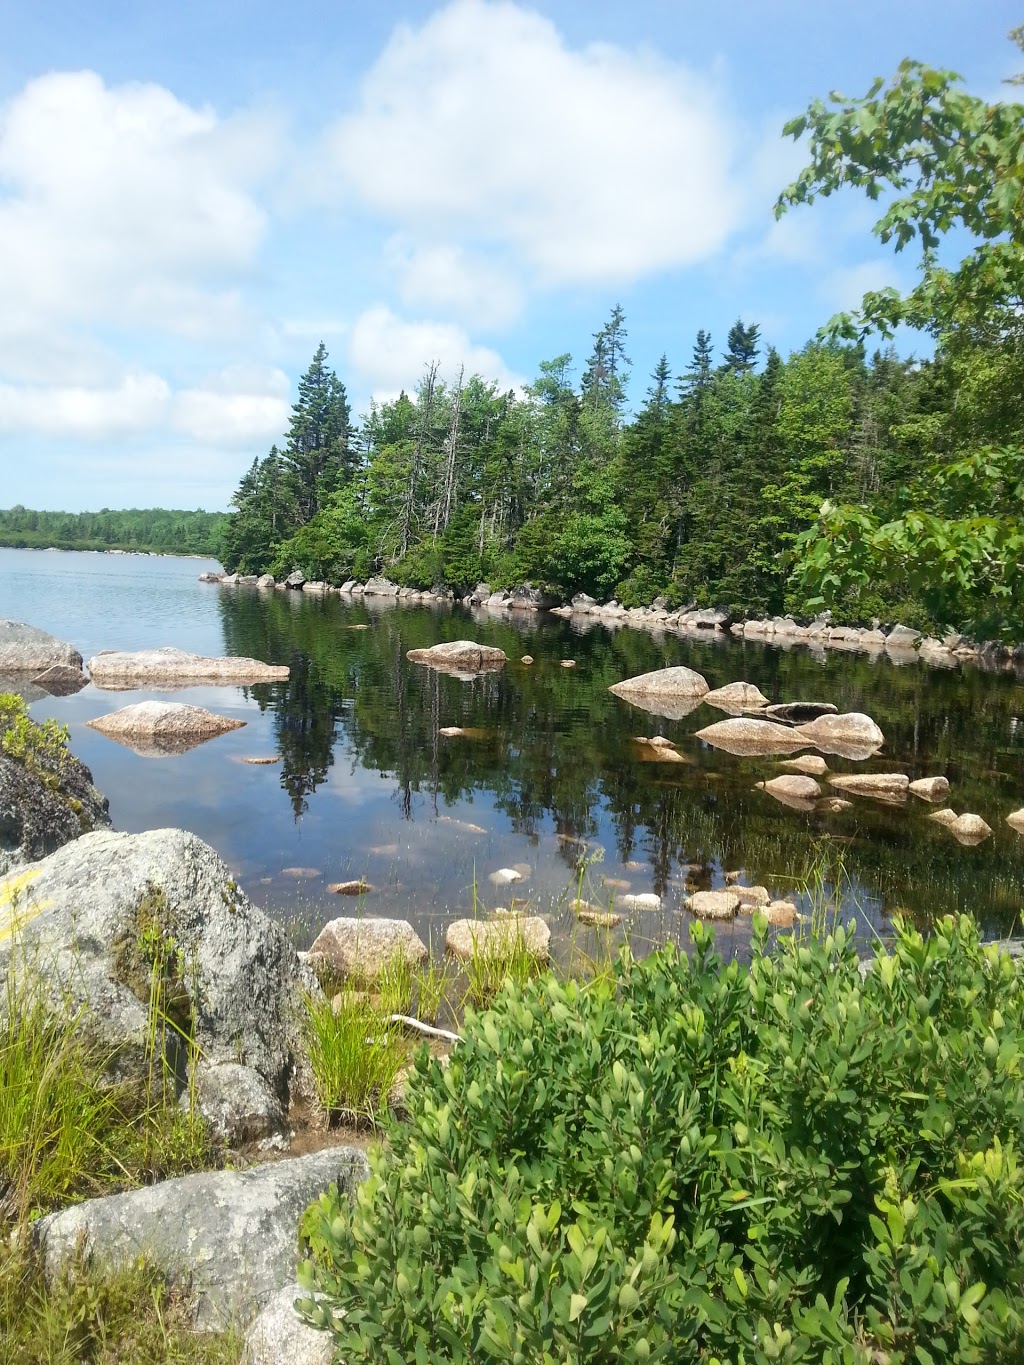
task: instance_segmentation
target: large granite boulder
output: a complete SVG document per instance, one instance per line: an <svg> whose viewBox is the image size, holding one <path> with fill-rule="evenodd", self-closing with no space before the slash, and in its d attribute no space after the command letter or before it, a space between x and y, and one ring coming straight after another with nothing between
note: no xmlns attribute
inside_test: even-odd
<svg viewBox="0 0 1024 1365"><path fill-rule="evenodd" d="M110 825L107 798L93 786L91 771L68 752L65 746L41 743L35 748L30 764L0 752L0 876L4 876L27 864L43 858L89 831ZM41 736L41 728L33 726L35 733ZM0 732L5 728L0 716Z"/></svg>
<svg viewBox="0 0 1024 1365"><path fill-rule="evenodd" d="M51 695L65 695L79 690L87 682L82 670L82 656L73 646L33 626L3 618L0 622L0 692L5 691L4 680L9 678L15 684L35 684Z"/></svg>
<svg viewBox="0 0 1024 1365"><path fill-rule="evenodd" d="M119 651L104 651L89 660L87 666L94 686L108 690L130 690L147 687L188 686L202 684L247 685L263 682L288 680L289 667L271 665L246 657L205 657L171 647L133 652Z"/></svg>
<svg viewBox="0 0 1024 1365"><path fill-rule="evenodd" d="M515 589L512 593L508 605L511 610L544 610L558 605L560 599L549 594L527 582Z"/></svg>
<svg viewBox="0 0 1024 1365"><path fill-rule="evenodd" d="M217 715L201 707L155 700L151 700L129 706L87 722L88 726L145 757L165 757L181 754L215 737L244 726L245 721Z"/></svg>
<svg viewBox="0 0 1024 1365"><path fill-rule="evenodd" d="M884 734L875 722L868 716L862 713L846 713L842 714L824 714L799 727L798 733L812 746L823 752L835 754L855 760L862 760L870 756L884 744Z"/></svg>
<svg viewBox="0 0 1024 1365"><path fill-rule="evenodd" d="M295 1310L295 1301L309 1299L309 1293L293 1281L272 1296L246 1333L242 1365L332 1365L336 1356L333 1337L328 1331L312 1327Z"/></svg>
<svg viewBox="0 0 1024 1365"><path fill-rule="evenodd" d="M764 695L756 685L740 681L707 692L702 699L704 703L725 711L737 714L745 712L762 712L769 704L770 699Z"/></svg>
<svg viewBox="0 0 1024 1365"><path fill-rule="evenodd" d="M425 664L439 669L469 672L502 667L507 660L505 653L499 648L481 645L467 639L437 644L428 648L414 649L407 651L407 657L410 661Z"/></svg>
<svg viewBox="0 0 1024 1365"><path fill-rule="evenodd" d="M385 577L370 577L364 587L364 596L399 597L399 586Z"/></svg>
<svg viewBox="0 0 1024 1365"><path fill-rule="evenodd" d="M82 1257L109 1267L132 1264L142 1255L167 1282L183 1286L194 1298L197 1320L202 1327L246 1326L295 1275L298 1256L297 1227L304 1210L334 1182L349 1192L370 1173L364 1153L351 1147L334 1147L317 1153L235 1171L194 1174L122 1194L91 1200L40 1219L32 1229L47 1279L53 1280Z"/></svg>
<svg viewBox="0 0 1024 1365"><path fill-rule="evenodd" d="M902 803L906 798L909 788L909 778L903 773L863 773L834 776L829 778L830 785L841 791L885 801Z"/></svg>
<svg viewBox="0 0 1024 1365"><path fill-rule="evenodd" d="M126 1078L144 1078L149 1072L150 991L154 972L159 982L164 1013L196 1041L197 1067L174 1027L162 1030L163 1056L183 1095L193 1079L201 1109L228 1139L247 1137L281 1126L298 1048L294 1040L301 990L313 982L280 928L247 900L214 850L191 833L167 828L134 835L97 832L86 834L19 873L16 898L9 883L0 879L0 974L28 972L45 985L56 1009L82 1013L81 1027L111 1052L113 1071ZM238 1101L237 1123L231 1107L235 1094Z"/></svg>
<svg viewBox="0 0 1024 1365"><path fill-rule="evenodd" d="M682 719L696 708L710 690L707 680L700 674L682 665L644 673L612 685L609 689L613 694L646 711L672 719Z"/></svg>

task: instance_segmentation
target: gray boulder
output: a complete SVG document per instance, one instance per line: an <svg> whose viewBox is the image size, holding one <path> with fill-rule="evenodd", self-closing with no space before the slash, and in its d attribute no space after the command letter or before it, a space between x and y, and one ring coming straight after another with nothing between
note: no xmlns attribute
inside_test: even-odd
<svg viewBox="0 0 1024 1365"><path fill-rule="evenodd" d="M748 717L741 717L715 723L696 732L696 737L714 747L737 756L759 756L792 753L801 748L809 747L809 743L796 730L767 721Z"/></svg>
<svg viewBox="0 0 1024 1365"><path fill-rule="evenodd" d="M53 1280L79 1256L108 1265L124 1265L142 1256L169 1282L185 1285L194 1296L198 1324L211 1328L249 1323L295 1274L297 1258L297 1224L303 1212L333 1181L349 1192L369 1174L366 1157L354 1148L338 1147L305 1156L234 1171L203 1173L166 1181L150 1187L86 1202L38 1220L33 1229L47 1279Z"/></svg>
<svg viewBox="0 0 1024 1365"><path fill-rule="evenodd" d="M79 690L86 682L82 669L82 656L73 646L35 627L4 618L0 620L0 692L7 690L2 680L10 678L13 684L35 684L51 695L66 695Z"/></svg>
<svg viewBox="0 0 1024 1365"><path fill-rule="evenodd" d="M309 1298L309 1293L293 1282L274 1294L246 1333L242 1365L331 1365L334 1360L334 1342L329 1332L312 1327L301 1318L295 1310L295 1301Z"/></svg>
<svg viewBox="0 0 1024 1365"><path fill-rule="evenodd" d="M204 1072L193 1075L200 1108L232 1140L253 1134L253 1117L267 1090L278 1101L265 1126L276 1126L289 1097L289 1084L298 1049L293 1040L301 989L312 982L280 928L247 900L214 850L190 833L169 828L140 834L89 833L23 870L29 880L17 905L18 929L12 934L12 907L0 908L0 974L28 970L45 981L56 1009L82 1012L82 1027L112 1054L115 1072L129 1079L148 1075L150 981L155 970L160 978L164 1011L195 1039ZM167 1027L161 1044L165 1061L183 1093L188 1089L188 1059L178 1033ZM237 1117L225 1101L237 1090ZM230 1062L240 1070L212 1073ZM4 905L5 882L0 881L0 907Z"/></svg>
<svg viewBox="0 0 1024 1365"><path fill-rule="evenodd" d="M709 691L708 683L702 675L686 667L679 666L652 671L627 679L610 687L609 691L641 709L672 719L682 719L696 708Z"/></svg>
<svg viewBox="0 0 1024 1365"><path fill-rule="evenodd" d="M733 682L723 687L712 690L703 696L703 702L722 710L735 713L764 711L770 701L756 685L746 682Z"/></svg>
<svg viewBox="0 0 1024 1365"><path fill-rule="evenodd" d="M585 593L580 592L574 595L571 600L570 605L573 613L580 614L589 614L599 610L599 605L596 600Z"/></svg>
<svg viewBox="0 0 1024 1365"><path fill-rule="evenodd" d="M272 574L266 573L258 577L256 583L256 587L263 590L275 588L275 580Z"/></svg>
<svg viewBox="0 0 1024 1365"><path fill-rule="evenodd" d="M398 597L399 591L399 586L385 577L370 577L364 586L364 595L371 596Z"/></svg>
<svg viewBox="0 0 1024 1365"><path fill-rule="evenodd" d="M906 627L900 624L895 624L885 637L885 648L890 649L913 649L922 638L922 633Z"/></svg>
<svg viewBox="0 0 1024 1365"><path fill-rule="evenodd" d="M39 756L32 768L6 755L0 753L0 876L5 876L24 866L48 855L92 830L110 826L107 798L93 785L91 771L77 759L65 751L62 757Z"/></svg>
<svg viewBox="0 0 1024 1365"><path fill-rule="evenodd" d="M295 570L285 578L284 582L285 588L292 589L301 590L306 580L304 574L299 570Z"/></svg>
<svg viewBox="0 0 1024 1365"><path fill-rule="evenodd" d="M508 604L511 610L546 610L559 604L559 599L527 582L515 589Z"/></svg>

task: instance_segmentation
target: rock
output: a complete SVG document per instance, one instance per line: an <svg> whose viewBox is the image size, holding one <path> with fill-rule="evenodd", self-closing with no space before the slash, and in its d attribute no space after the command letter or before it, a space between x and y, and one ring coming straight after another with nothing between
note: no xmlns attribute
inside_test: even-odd
<svg viewBox="0 0 1024 1365"><path fill-rule="evenodd" d="M615 904L623 910L633 910L654 911L660 909L662 904L660 895L652 893L631 894L627 893L619 896Z"/></svg>
<svg viewBox="0 0 1024 1365"><path fill-rule="evenodd" d="M153 700L129 706L87 722L88 726L145 757L162 757L179 755L217 736L244 726L247 722L218 715L196 706Z"/></svg>
<svg viewBox="0 0 1024 1365"><path fill-rule="evenodd" d="M247 1324L294 1273L297 1256L296 1227L303 1212L333 1181L349 1192L369 1174L365 1154L353 1148L335 1147L314 1154L233 1171L189 1175L130 1192L87 1201L39 1220L32 1229L47 1279L52 1281L80 1255L108 1266L129 1265L142 1256L170 1283L182 1283L196 1298L198 1325L208 1328Z"/></svg>
<svg viewBox="0 0 1024 1365"><path fill-rule="evenodd" d="M544 610L558 605L558 599L533 586L527 582L514 590L508 603L509 608L513 610Z"/></svg>
<svg viewBox="0 0 1024 1365"><path fill-rule="evenodd" d="M768 906L771 902L771 898L766 888L762 886L749 887L735 884L731 888L731 893L737 897L739 911L745 914L752 914L754 910Z"/></svg>
<svg viewBox="0 0 1024 1365"><path fill-rule="evenodd" d="M280 1132L285 1127L285 1115L280 1098L260 1075L250 1067L228 1060L213 1066L201 1058L196 1064L191 1089L196 1098L199 1110L206 1118L216 1139L236 1145L259 1139L270 1133ZM179 1098L180 1107L187 1109L192 1100L187 1089Z"/></svg>
<svg viewBox="0 0 1024 1365"><path fill-rule="evenodd" d="M693 764L692 759L677 752L669 741L657 742L638 738L635 742L637 746L636 753L641 762L684 764Z"/></svg>
<svg viewBox="0 0 1024 1365"><path fill-rule="evenodd" d="M731 619L730 613L722 608L706 608L690 613L690 624L699 629L709 629L724 630L729 626Z"/></svg>
<svg viewBox="0 0 1024 1365"><path fill-rule="evenodd" d="M35 627L4 618L0 620L0 674L27 675L33 678L53 668L67 669L74 674L80 674L82 669L82 656L73 646Z"/></svg>
<svg viewBox="0 0 1024 1365"><path fill-rule="evenodd" d="M521 663L525 665L532 665L534 662L534 657L527 654L521 657Z"/></svg>
<svg viewBox="0 0 1024 1365"><path fill-rule="evenodd" d="M779 927L792 927L797 917L797 910L795 905L786 899L772 902L760 912L764 914L770 924Z"/></svg>
<svg viewBox="0 0 1024 1365"><path fill-rule="evenodd" d="M299 1316L295 1309L295 1302L311 1297L296 1283L292 1283L274 1294L247 1332L241 1365L332 1365L334 1358L334 1340L329 1332L312 1327Z"/></svg>
<svg viewBox="0 0 1024 1365"><path fill-rule="evenodd" d="M272 589L276 586L274 578L272 574L266 573L258 577L256 583L256 587L262 590Z"/></svg>
<svg viewBox="0 0 1024 1365"><path fill-rule="evenodd" d="M756 784L757 788L782 801L814 802L821 794L821 789L813 777L807 775L787 774Z"/></svg>
<svg viewBox="0 0 1024 1365"><path fill-rule="evenodd" d="M284 579L284 586L289 589L296 589L301 590L305 582L305 578L300 570L295 570Z"/></svg>
<svg viewBox="0 0 1024 1365"><path fill-rule="evenodd" d="M560 666L563 668L570 669L576 667L576 661L572 659L560 659Z"/></svg>
<svg viewBox="0 0 1024 1365"><path fill-rule="evenodd" d="M821 702L799 701L766 706L766 716L775 721L800 725L809 723L824 715L837 714L838 710L837 706L831 703Z"/></svg>
<svg viewBox="0 0 1024 1365"><path fill-rule="evenodd" d="M855 759L861 759L871 756L884 742L884 735L875 722L868 716L861 713L824 714L813 721L798 727L797 733L806 741L821 751Z"/></svg>
<svg viewBox="0 0 1024 1365"><path fill-rule="evenodd" d="M822 776L828 772L828 766L824 759L818 755L802 755L797 758L783 761L780 766L784 767L793 771L812 776Z"/></svg>
<svg viewBox="0 0 1024 1365"><path fill-rule="evenodd" d="M220 583L225 576L224 574L210 571L206 571L199 574L197 581L203 583Z"/></svg>
<svg viewBox="0 0 1024 1365"><path fill-rule="evenodd" d="M297 866L283 868L280 875L300 879L312 879L319 878L322 874L321 870L313 867Z"/></svg>
<svg viewBox="0 0 1024 1365"><path fill-rule="evenodd" d="M934 802L944 801L948 797L950 786L947 778L943 776L919 779L909 784L909 791L925 801Z"/></svg>
<svg viewBox="0 0 1024 1365"><path fill-rule="evenodd" d="M461 640L438 644L428 648L408 650L406 658L412 661L440 669L474 671L502 667L507 659L503 650L466 640Z"/></svg>
<svg viewBox="0 0 1024 1365"><path fill-rule="evenodd" d="M1006 822L1017 832L1024 833L1024 808L1015 811L1006 817Z"/></svg>
<svg viewBox="0 0 1024 1365"><path fill-rule="evenodd" d="M165 685L189 686L198 684L245 685L262 682L287 680L289 667L270 665L254 659L239 657L211 658L188 653L172 647L134 652L104 651L90 659L87 666L94 686L109 690L127 690Z"/></svg>
<svg viewBox="0 0 1024 1365"><path fill-rule="evenodd" d="M510 885L523 879L522 875L516 868L501 868L489 874L489 880L493 885L498 886Z"/></svg>
<svg viewBox="0 0 1024 1365"><path fill-rule="evenodd" d="M315 595L325 595L328 591L328 584L324 581L318 579L313 581L307 581L301 586L304 593Z"/></svg>
<svg viewBox="0 0 1024 1365"><path fill-rule="evenodd" d="M474 604L483 604L492 594L492 586L485 582L479 582L469 595L469 601Z"/></svg>
<svg viewBox="0 0 1024 1365"><path fill-rule="evenodd" d="M572 908L578 920L582 923L601 928L614 928L622 922L622 915L600 909L583 900L573 900Z"/></svg>
<svg viewBox="0 0 1024 1365"><path fill-rule="evenodd" d="M363 590L365 596L372 596L397 597L399 592L399 586L385 577L371 577L365 584Z"/></svg>
<svg viewBox="0 0 1024 1365"><path fill-rule="evenodd" d="M944 809L930 814L927 818L945 827L950 828L956 823L957 819L956 813L949 809Z"/></svg>
<svg viewBox="0 0 1024 1365"><path fill-rule="evenodd" d="M695 710L709 689L705 679L693 670L680 666L653 671L612 685L608 690L630 703L651 713L671 719L681 719Z"/></svg>
<svg viewBox="0 0 1024 1365"><path fill-rule="evenodd" d="M92 830L110 825L107 798L94 787L90 770L68 752L49 754L44 749L37 757L32 768L0 752L0 876L45 857Z"/></svg>
<svg viewBox="0 0 1024 1365"><path fill-rule="evenodd" d="M710 920L726 920L734 918L738 910L740 902L735 891L703 891L695 893L686 900L686 908L698 918Z"/></svg>
<svg viewBox="0 0 1024 1365"><path fill-rule="evenodd" d="M438 735L447 738L468 738L478 740L489 738L495 733L491 730L481 727L467 727L452 726L439 728Z"/></svg>
<svg viewBox="0 0 1024 1365"><path fill-rule="evenodd" d="M580 592L574 595L571 600L570 605L573 613L578 614L591 614L599 609L599 605L596 600L585 593Z"/></svg>
<svg viewBox="0 0 1024 1365"><path fill-rule="evenodd" d="M922 638L922 633L906 627L900 624L895 624L885 637L885 649L900 649L904 650L913 649Z"/></svg>
<svg viewBox="0 0 1024 1365"><path fill-rule="evenodd" d="M631 882L625 879L612 877L603 874L601 881L605 886L614 890L628 892L631 887Z"/></svg>
<svg viewBox="0 0 1024 1365"><path fill-rule="evenodd" d="M27 682L39 689L42 695L61 697L75 694L87 685L88 679L81 670L65 665L54 665L37 674L0 674L0 692L12 690L4 680L10 678L21 684Z"/></svg>
<svg viewBox="0 0 1024 1365"><path fill-rule="evenodd" d="M947 668L953 668L957 666L958 660L955 654L935 638L925 638L919 647L918 656L921 660L933 666Z"/></svg>
<svg viewBox="0 0 1024 1365"><path fill-rule="evenodd" d="M335 918L323 927L309 950L307 961L320 975L325 973L337 981L374 982L389 964L400 957L411 968L426 961L429 955L427 948L408 921L377 917Z"/></svg>
<svg viewBox="0 0 1024 1365"><path fill-rule="evenodd" d="M975 814L966 813L960 815L954 822L948 825L949 832L962 844L969 846L977 844L991 836L992 831L989 825L979 816Z"/></svg>
<svg viewBox="0 0 1024 1365"><path fill-rule="evenodd" d="M478 955L487 959L500 961L522 951L539 962L547 961L549 956L550 928L541 917L507 915L490 921L465 919L452 922L447 928L445 941L447 952L460 961L471 961Z"/></svg>
<svg viewBox="0 0 1024 1365"><path fill-rule="evenodd" d="M852 807L853 803L840 797L826 796L816 803L816 809L828 813L839 813Z"/></svg>
<svg viewBox="0 0 1024 1365"><path fill-rule="evenodd" d="M135 835L91 832L25 869L14 935L9 891L3 881L0 890L0 977L26 963L47 963L46 986L56 1009L82 1013L82 1029L116 1057L117 1074L136 1078L148 1076L149 1001L154 942L170 944L164 972L165 1009L193 1036L202 1062L213 1069L230 1062L253 1072L284 1105L297 1048L293 1036L301 992L308 980L282 930L247 900L214 850L190 833L168 828ZM187 1059L177 1033L168 1027L163 1041L169 1074L178 1076L184 1089ZM223 1107L219 1100L212 1120L223 1122Z"/></svg>
<svg viewBox="0 0 1024 1365"><path fill-rule="evenodd" d="M841 791L890 802L904 802L909 788L909 778L903 773L863 773L835 776L829 778L830 785Z"/></svg>
<svg viewBox="0 0 1024 1365"><path fill-rule="evenodd" d="M740 881L744 874L743 870L737 869L725 871L724 878L727 885L731 886ZM691 865L691 871L701 871L700 865Z"/></svg>
<svg viewBox="0 0 1024 1365"><path fill-rule="evenodd" d="M511 594L506 590L500 590L491 594L486 601L484 605L490 608L498 608L503 609L508 607L511 602Z"/></svg>
<svg viewBox="0 0 1024 1365"><path fill-rule="evenodd" d="M714 747L739 756L750 756L789 753L808 746L809 742L796 730L767 721L743 717L718 722L697 732L696 737Z"/></svg>
<svg viewBox="0 0 1024 1365"><path fill-rule="evenodd" d="M358 896L373 893L376 889L370 884L360 878L337 883L329 884L327 888L328 893L350 896Z"/></svg>
<svg viewBox="0 0 1024 1365"><path fill-rule="evenodd" d="M641 741L638 737L638 742L643 742L655 748L668 749L674 749L675 745L667 737L659 736L655 736Z"/></svg>
<svg viewBox="0 0 1024 1365"><path fill-rule="evenodd" d="M726 711L737 713L763 711L770 701L755 685L745 682L735 682L705 693L702 699L705 703Z"/></svg>
<svg viewBox="0 0 1024 1365"><path fill-rule="evenodd" d="M249 756L243 757L241 761L247 765L262 766L274 765L281 761L281 755L268 755L266 756Z"/></svg>

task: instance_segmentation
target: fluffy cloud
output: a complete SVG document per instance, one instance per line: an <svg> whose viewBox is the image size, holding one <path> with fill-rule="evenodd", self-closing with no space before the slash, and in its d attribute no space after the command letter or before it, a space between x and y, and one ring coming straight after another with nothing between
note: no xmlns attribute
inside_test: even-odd
<svg viewBox="0 0 1024 1365"><path fill-rule="evenodd" d="M508 271L471 255L459 246L443 245L412 245L404 239L397 238L388 243L387 258L396 275L398 292L402 302L410 306L445 310L464 321L479 327L498 327L515 320L520 314L523 303L522 291Z"/></svg>
<svg viewBox="0 0 1024 1365"><path fill-rule="evenodd" d="M0 384L0 431L92 441L107 441L134 437L169 429L207 446L234 447L268 443L282 435L289 417L288 380L282 371L229 367L203 385L174 392L165 379L153 373L137 372L126 374L113 386Z"/></svg>
<svg viewBox="0 0 1024 1365"><path fill-rule="evenodd" d="M404 387L408 389L422 374L425 365L435 360L439 362L442 377L451 381L463 365L467 374L478 373L486 380L496 379L502 388L517 388L523 381L510 372L500 355L490 348L472 344L466 332L456 325L429 321L409 322L400 318L383 305L367 309L356 321L350 335L348 358L364 385L375 397L386 399L395 396Z"/></svg>
<svg viewBox="0 0 1024 1365"><path fill-rule="evenodd" d="M267 226L251 190L273 161L275 139L266 122L249 116L221 122L212 110L191 108L157 85L138 84L108 88L97 74L87 72L50 74L30 82L0 112L0 276L5 302L0 331L23 333L61 324L138 324L191 336L237 331L243 323L241 304L228 282L251 265Z"/></svg>
<svg viewBox="0 0 1024 1365"><path fill-rule="evenodd" d="M538 281L547 284L624 282L670 267L700 262L716 251L737 221L741 197L732 180L733 141L712 87L690 73L644 52L630 52L604 43L570 50L550 20L507 1L455 0L417 29L400 25L363 83L360 106L333 129L328 143L338 170L362 201L382 216L433 241L473 240L510 249Z"/></svg>

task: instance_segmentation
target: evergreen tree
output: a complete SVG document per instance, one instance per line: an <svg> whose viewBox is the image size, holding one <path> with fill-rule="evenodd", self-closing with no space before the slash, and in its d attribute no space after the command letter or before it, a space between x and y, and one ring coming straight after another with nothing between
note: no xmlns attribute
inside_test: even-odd
<svg viewBox="0 0 1024 1365"><path fill-rule="evenodd" d="M286 446L283 458L294 479L299 525L311 521L327 495L339 488L353 472L353 457L350 426L350 410L344 385L327 365L328 353L321 341L308 369L298 384L298 401L293 405Z"/></svg>
<svg viewBox="0 0 1024 1365"><path fill-rule="evenodd" d="M758 354L760 329L757 325L745 326L741 319L737 320L727 335L727 348L723 364L724 370L742 374L753 369Z"/></svg>

